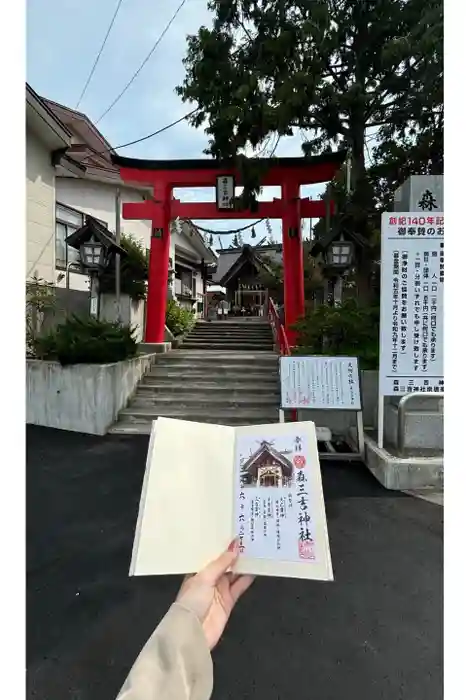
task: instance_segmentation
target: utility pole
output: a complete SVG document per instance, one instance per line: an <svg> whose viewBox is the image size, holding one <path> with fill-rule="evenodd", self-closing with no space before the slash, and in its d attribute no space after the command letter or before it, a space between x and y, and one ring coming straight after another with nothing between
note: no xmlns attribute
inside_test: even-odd
<svg viewBox="0 0 466 700"><path fill-rule="evenodd" d="M121 311L120 307L121 289L121 264L120 255L118 252L115 257L115 291L116 301L117 321L121 323ZM117 188L116 195L116 221L115 228L116 244L120 247L121 237L121 193L120 188Z"/></svg>

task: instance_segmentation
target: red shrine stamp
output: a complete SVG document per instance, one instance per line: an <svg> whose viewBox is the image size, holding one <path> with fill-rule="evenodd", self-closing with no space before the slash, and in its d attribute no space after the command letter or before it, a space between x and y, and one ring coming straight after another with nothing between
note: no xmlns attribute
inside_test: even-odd
<svg viewBox="0 0 466 700"><path fill-rule="evenodd" d="M311 539L307 541L299 541L298 545L299 555L301 559L311 560L315 560L314 547L314 543Z"/></svg>
<svg viewBox="0 0 466 700"><path fill-rule="evenodd" d="M298 455L294 456L293 461L294 466L298 469L300 469L304 468L306 464L306 460L304 456L302 455Z"/></svg>

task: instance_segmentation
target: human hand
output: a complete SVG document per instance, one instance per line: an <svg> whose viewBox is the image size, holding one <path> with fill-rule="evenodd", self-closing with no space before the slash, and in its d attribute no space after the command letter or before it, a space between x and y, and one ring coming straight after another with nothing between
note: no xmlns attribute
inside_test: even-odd
<svg viewBox="0 0 466 700"><path fill-rule="evenodd" d="M228 571L237 560L239 552L237 540L234 540L226 551L197 574L186 577L177 596L177 602L190 609L197 616L201 623L209 649L212 650L218 642L221 636L232 611L237 601L253 582L254 577L249 575L236 575Z"/></svg>

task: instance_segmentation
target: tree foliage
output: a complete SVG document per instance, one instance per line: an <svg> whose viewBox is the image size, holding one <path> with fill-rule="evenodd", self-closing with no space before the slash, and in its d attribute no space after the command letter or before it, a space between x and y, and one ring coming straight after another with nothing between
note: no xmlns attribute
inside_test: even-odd
<svg viewBox="0 0 466 700"><path fill-rule="evenodd" d="M336 222L372 240L377 227L377 214L400 182L413 172L439 172L443 165L443 7L440 0L211 0L208 5L214 14L213 27L200 27L197 35L188 36L185 81L177 89L183 100L199 106L190 122L197 127L204 126L209 139L207 153L218 159L234 157L244 178L243 204L248 206L259 190L263 167L258 159L246 159L245 148L259 148L271 135L288 136L300 132L305 140L302 151L310 156L340 148L348 149L352 155L351 194L340 197L340 213L344 213L345 220ZM373 251L369 248L360 253L358 264L358 288L362 297L369 298L372 290L368 286L373 264ZM368 139L376 143L375 162L367 171Z"/></svg>
<svg viewBox="0 0 466 700"><path fill-rule="evenodd" d="M206 131L210 138L207 152L217 158L238 157L241 169L249 171L246 185L257 190L260 179L260 163L248 164L243 154L246 146L258 147L273 133L291 136L298 128L308 136L302 149L309 154L321 153L337 147L350 148L353 156L353 196L356 206L366 210L373 205L373 186L366 176L365 153L367 132L378 141L378 171L373 172L382 182L379 198L384 196L383 188L392 189L398 163L403 165L400 176L407 175L420 159L427 170L437 172L442 165L443 103L443 8L440 0L246 0L211 0L209 5L215 16L213 28L201 27L197 35L188 37L185 82L177 89L183 100L197 103L198 109L190 121L196 126L207 124Z"/></svg>
<svg viewBox="0 0 466 700"><path fill-rule="evenodd" d="M308 303L313 300L317 290L323 289L324 285L324 277L320 260L310 257L310 243L306 240L303 244L304 289L305 299ZM265 253L261 253L261 258L266 261L270 272L263 269L258 269L258 274L260 282L271 294L274 300L283 304L283 265L269 258Z"/></svg>
<svg viewBox="0 0 466 700"><path fill-rule="evenodd" d="M359 358L360 369L378 369L379 352L379 308L375 306L360 305L355 299L348 299L338 306L320 305L315 309L307 308L305 317L296 325L298 336L295 354L304 355L355 356Z"/></svg>
<svg viewBox="0 0 466 700"><path fill-rule="evenodd" d="M197 35L189 36L185 80L178 90L184 101L196 102L199 110L190 118L195 127L207 123L206 131L210 138L208 152L217 158L234 157L247 146L258 147L272 132L291 136L298 127L312 136L305 145L306 153L320 153L337 146L352 148L356 182L364 176L365 133L369 129L378 129L384 141L431 131L443 116L443 59L442 50L443 12L441 0L250 0L211 0L208 5L214 13L213 28L201 27Z"/></svg>
<svg viewBox="0 0 466 700"><path fill-rule="evenodd" d="M41 278L35 276L26 283L26 352L28 357L35 357L35 352L36 342L40 335L45 313L55 311L57 308L56 290L54 285Z"/></svg>
<svg viewBox="0 0 466 700"><path fill-rule="evenodd" d="M146 284L148 279L149 261L149 251L145 249L143 245L130 234L122 234L120 243L121 247L127 252L127 256L121 257L120 266L121 293L128 295L135 301L145 299L146 295ZM103 273L100 280L100 289L102 293L115 294L115 258L113 257L109 267Z"/></svg>
<svg viewBox="0 0 466 700"><path fill-rule="evenodd" d="M174 300L171 299L167 301L166 314L166 318L165 322L167 327L174 336L183 335L187 333L191 329L194 324L196 319L194 311L188 309L181 306Z"/></svg>

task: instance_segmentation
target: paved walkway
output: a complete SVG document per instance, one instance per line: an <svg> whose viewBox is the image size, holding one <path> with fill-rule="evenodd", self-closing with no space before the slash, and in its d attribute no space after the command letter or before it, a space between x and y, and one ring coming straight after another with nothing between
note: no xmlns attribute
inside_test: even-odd
<svg viewBox="0 0 466 700"><path fill-rule="evenodd" d="M393 700L438 700L442 695L442 508L402 494L385 491L361 465L324 464L323 473L335 582L330 584L278 579L258 579L238 608L215 655L215 699L288 700L300 697L322 700L362 699ZM27 632L28 698L38 700L113 700L133 660L173 599L179 584L179 577L129 579L127 575L148 441L147 437L108 436L101 438L31 427L27 430L27 572Z"/></svg>

